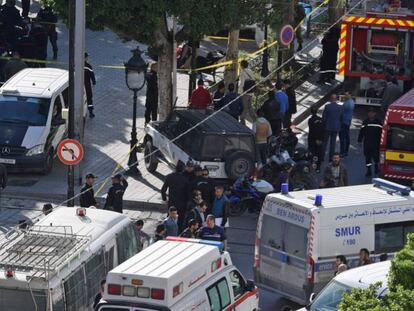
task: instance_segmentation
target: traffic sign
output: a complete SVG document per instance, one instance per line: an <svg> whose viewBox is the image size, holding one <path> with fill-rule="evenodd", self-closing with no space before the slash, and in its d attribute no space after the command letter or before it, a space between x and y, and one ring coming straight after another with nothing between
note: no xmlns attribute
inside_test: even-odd
<svg viewBox="0 0 414 311"><path fill-rule="evenodd" d="M286 46L291 44L294 38L295 31L293 27L292 26L288 24L288 25L283 26L280 32L280 42L282 45L286 45Z"/></svg>
<svg viewBox="0 0 414 311"><path fill-rule="evenodd" d="M84 152L82 145L76 140L70 139L64 139L58 146L57 154L61 162L67 165L75 165L79 163L83 158Z"/></svg>

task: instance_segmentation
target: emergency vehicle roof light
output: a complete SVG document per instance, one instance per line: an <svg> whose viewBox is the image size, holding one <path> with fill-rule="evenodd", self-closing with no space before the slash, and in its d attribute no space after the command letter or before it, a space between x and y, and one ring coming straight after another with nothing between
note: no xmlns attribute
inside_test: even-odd
<svg viewBox="0 0 414 311"><path fill-rule="evenodd" d="M411 190L410 188L396 183L392 182L379 178L373 178L372 181L374 187L383 188L389 191L390 193L399 192L404 196L408 196L410 194Z"/></svg>
<svg viewBox="0 0 414 311"><path fill-rule="evenodd" d="M197 239L185 238L169 236L164 239L168 241L185 242L196 243L201 244L214 246L218 248L219 248L220 252L224 250L224 243L217 241L203 240Z"/></svg>

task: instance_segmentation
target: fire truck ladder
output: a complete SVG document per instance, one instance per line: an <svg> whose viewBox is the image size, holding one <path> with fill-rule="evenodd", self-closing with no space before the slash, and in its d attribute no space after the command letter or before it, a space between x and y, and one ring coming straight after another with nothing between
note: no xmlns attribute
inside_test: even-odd
<svg viewBox="0 0 414 311"><path fill-rule="evenodd" d="M28 231L17 230L11 232L0 241L0 268L6 270L11 268L14 271L18 271L31 273L31 277L49 278L50 273L56 273L60 270L90 244L90 237L85 235L79 235L73 234L72 226L32 226Z"/></svg>

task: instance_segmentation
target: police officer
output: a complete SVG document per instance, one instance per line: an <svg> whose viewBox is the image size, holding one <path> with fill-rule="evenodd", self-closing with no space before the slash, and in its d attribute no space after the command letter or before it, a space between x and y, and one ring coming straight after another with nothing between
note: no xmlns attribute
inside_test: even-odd
<svg viewBox="0 0 414 311"><path fill-rule="evenodd" d="M32 26L30 31L30 35L33 39L35 48L34 51L35 59L43 61L35 64L36 67L45 67L45 62L47 58L47 52L48 34L46 29L37 19L33 19Z"/></svg>
<svg viewBox="0 0 414 311"><path fill-rule="evenodd" d="M112 177L112 185L109 190L107 196L105 204L104 209L108 209L113 210L119 213L123 213L123 196L128 186L128 184L125 178L123 178L121 174L117 174Z"/></svg>
<svg viewBox="0 0 414 311"><path fill-rule="evenodd" d="M308 121L309 132L308 137L308 149L313 155L317 157L317 163L316 171L319 172L320 170L321 162L323 159L323 149L324 129L323 122L322 118L318 116L318 107L311 107L311 112L312 116Z"/></svg>
<svg viewBox="0 0 414 311"><path fill-rule="evenodd" d="M19 10L15 6L17 1L13 0L6 0L6 4L1 7L1 11L0 13L5 33L7 43L11 49L15 48L17 37L17 33L16 26L22 23L22 19Z"/></svg>
<svg viewBox="0 0 414 311"><path fill-rule="evenodd" d="M96 81L94 73L92 66L88 63L88 58L89 54L85 53L84 75L84 82L86 94L88 108L89 112L89 116L90 118L94 118L95 116L93 112L94 108L93 101L92 84L96 86Z"/></svg>
<svg viewBox="0 0 414 311"><path fill-rule="evenodd" d="M53 49L53 59L56 60L57 58L58 51L57 42L58 35L56 31L57 16L53 10L49 5L45 5L47 6L42 7L37 14L37 18L39 21L46 29L48 37Z"/></svg>
<svg viewBox="0 0 414 311"><path fill-rule="evenodd" d="M368 117L364 120L358 136L358 143L363 143L363 151L364 151L366 167L367 171L365 176L368 177L372 176L371 165L372 167L372 160L374 160L374 171L376 175L378 173L379 151L380 142L382 130L382 123L380 119L376 117L376 112L374 108L370 107L368 113Z"/></svg>
<svg viewBox="0 0 414 311"><path fill-rule="evenodd" d="M86 175L85 179L85 183L81 190L80 201L80 206L83 207L87 207L85 208L92 206L99 207L99 205L96 200L95 198L93 186L96 176L90 173Z"/></svg>
<svg viewBox="0 0 414 311"><path fill-rule="evenodd" d="M145 113L145 124L147 124L151 121L157 121L158 99L158 91L157 68L157 63L153 63L150 67L150 71L146 74L147 88L146 92Z"/></svg>
<svg viewBox="0 0 414 311"><path fill-rule="evenodd" d="M195 170L195 165L192 159L190 157L185 166L185 168L183 174L187 179L190 185L192 183L195 177L194 168Z"/></svg>
<svg viewBox="0 0 414 311"><path fill-rule="evenodd" d="M21 0L22 10L22 17L28 17L29 12L30 10L31 0Z"/></svg>

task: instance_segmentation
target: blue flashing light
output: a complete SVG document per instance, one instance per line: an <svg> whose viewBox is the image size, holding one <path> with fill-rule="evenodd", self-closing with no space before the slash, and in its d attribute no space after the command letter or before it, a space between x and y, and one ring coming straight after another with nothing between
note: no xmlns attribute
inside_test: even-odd
<svg viewBox="0 0 414 311"><path fill-rule="evenodd" d="M322 204L322 197L323 199L322 195L318 194L316 194L315 199L315 206L321 206Z"/></svg>
<svg viewBox="0 0 414 311"><path fill-rule="evenodd" d="M288 183L282 183L281 186L281 193L284 194L288 194L289 188Z"/></svg>
<svg viewBox="0 0 414 311"><path fill-rule="evenodd" d="M410 194L411 190L410 188L390 181L379 178L374 178L373 177L372 182L375 187L382 188L389 191L390 192L400 192L402 196L407 196Z"/></svg>
<svg viewBox="0 0 414 311"><path fill-rule="evenodd" d="M169 236L164 239L168 241L183 242L195 243L213 246L217 247L220 251L223 251L224 249L224 244L223 242L207 240L196 239L188 238L176 237L172 236Z"/></svg>

